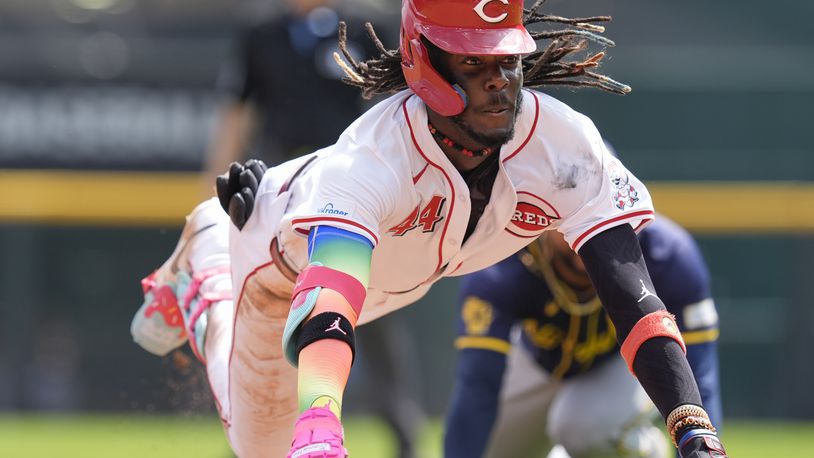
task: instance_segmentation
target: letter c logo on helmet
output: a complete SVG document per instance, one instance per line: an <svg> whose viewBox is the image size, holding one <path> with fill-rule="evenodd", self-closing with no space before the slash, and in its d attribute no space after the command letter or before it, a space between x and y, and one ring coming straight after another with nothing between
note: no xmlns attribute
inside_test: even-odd
<svg viewBox="0 0 814 458"><path fill-rule="evenodd" d="M489 16L484 12L486 5L494 1L499 1L506 5L510 4L508 0L481 0L474 8L475 12L485 21L491 23L498 23L502 21L508 17L508 13L504 12L496 16Z"/></svg>
<svg viewBox="0 0 814 458"><path fill-rule="evenodd" d="M403 0L400 51L402 59L402 68L407 84L424 102L432 110L443 116L456 116L466 109L466 97L443 78L432 65L428 50L422 40L426 39L444 52L459 55L502 55L527 54L536 50L536 43L523 24L523 0ZM491 6L495 1L503 5Z"/></svg>

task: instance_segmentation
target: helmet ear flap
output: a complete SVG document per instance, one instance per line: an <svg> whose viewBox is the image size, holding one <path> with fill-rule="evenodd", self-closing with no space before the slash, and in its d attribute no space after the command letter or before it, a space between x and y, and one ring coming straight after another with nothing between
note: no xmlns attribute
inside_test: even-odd
<svg viewBox="0 0 814 458"><path fill-rule="evenodd" d="M407 84L432 110L443 116L455 116L464 111L467 101L464 91L457 85L453 86L441 76L432 65L428 50L418 37L407 40L405 36L403 50L408 52L403 57L402 66Z"/></svg>

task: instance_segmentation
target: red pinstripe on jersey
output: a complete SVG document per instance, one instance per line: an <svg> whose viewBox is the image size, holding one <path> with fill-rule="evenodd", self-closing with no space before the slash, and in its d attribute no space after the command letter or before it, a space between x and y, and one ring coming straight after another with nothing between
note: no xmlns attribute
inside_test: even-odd
<svg viewBox="0 0 814 458"><path fill-rule="evenodd" d="M654 212L651 210L642 210L622 215L603 221L597 224L581 234L574 242L571 246L572 249L576 251L584 239L606 226L615 222L632 219L635 219L641 216L649 215L651 217L644 220L650 220L654 219ZM637 229L640 229L642 225L640 223Z"/></svg>
<svg viewBox="0 0 814 458"><path fill-rule="evenodd" d="M428 168L429 164L425 164L425 165L417 175L413 177L412 182L413 180L413 184L416 184L420 179Z"/></svg>
<svg viewBox="0 0 814 458"><path fill-rule="evenodd" d="M528 143L532 137L536 129L539 116L539 100L535 94L528 92L526 93L532 96L535 102L535 114L533 123L528 135L521 145L513 152L501 161L504 163L519 153Z"/></svg>
<svg viewBox="0 0 814 458"><path fill-rule="evenodd" d="M375 234L368 228L354 221L336 217L328 217L318 216L320 217L298 218L292 219L292 225L297 226L295 225L306 224L312 226L321 225L313 223L323 223L327 225L332 225L329 223L343 223L363 230L374 240L374 244L378 244L379 241Z"/></svg>
<svg viewBox="0 0 814 458"><path fill-rule="evenodd" d="M441 171L448 183L451 191L449 211L441 233L441 238L438 247L438 261L434 272L439 272L443 262L443 242L445 238L447 229L453 213L455 204L455 189L451 179L444 169L439 165L430 160L423 151L416 138L415 134L407 109L407 101L414 96L411 96L406 98L402 104L402 108L406 119L412 140L419 153L429 165L431 165Z"/></svg>
<svg viewBox="0 0 814 458"><path fill-rule="evenodd" d="M234 316L237 317L248 281L253 277L261 270L274 264L273 260L255 267L245 278L241 287L237 302L235 302L235 309ZM217 406L221 422L228 428L231 422L231 412L223 412L221 402L216 395L217 392L212 388L211 379L207 377L210 383L210 388ZM227 367L231 367L233 354L235 349L235 339L233 338L231 343L227 365ZM237 328L237 318L232 322L232 334L234 335ZM231 385L231 371L227 371L227 387Z"/></svg>

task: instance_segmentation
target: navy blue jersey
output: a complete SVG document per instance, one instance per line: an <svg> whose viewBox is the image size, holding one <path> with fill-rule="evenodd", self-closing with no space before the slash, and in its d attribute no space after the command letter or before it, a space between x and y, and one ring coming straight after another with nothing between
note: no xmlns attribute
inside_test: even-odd
<svg viewBox="0 0 814 458"><path fill-rule="evenodd" d="M497 414L499 398L512 329L519 325L522 331L522 343L544 369L555 377L565 378L581 376L611 357L620 357L613 325L596 298L579 298L577 293L536 265L530 253L525 250L491 267L464 277L459 295L460 313L458 323L456 380L446 426L445 457L450 458L482 456ZM662 215L639 234L640 245L657 294L675 317L687 347L687 357L692 369L705 407L715 425L720 428L721 412L717 354L718 316L711 297L709 273L699 249L688 232Z"/></svg>
<svg viewBox="0 0 814 458"><path fill-rule="evenodd" d="M460 293L461 309L456 345L459 349L476 348L507 351L509 347L509 335L514 324L522 327L522 341L541 366L556 377L565 378L584 372L606 359L619 353L613 325L596 297L581 301L569 286L555 279L556 285L550 285L534 264L529 253L523 251L489 268L464 277ZM658 220L642 231L639 237L644 257L657 294L675 317L689 344L713 340L717 335L717 315L710 297L709 274L696 243L684 229L661 215ZM555 300L553 288L558 288L568 300Z"/></svg>

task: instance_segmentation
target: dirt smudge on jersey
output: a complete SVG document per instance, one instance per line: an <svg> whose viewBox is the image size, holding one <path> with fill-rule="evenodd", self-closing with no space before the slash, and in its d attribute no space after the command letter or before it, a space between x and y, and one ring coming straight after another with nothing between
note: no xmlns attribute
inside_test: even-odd
<svg viewBox="0 0 814 458"><path fill-rule="evenodd" d="M553 184L557 190L575 189L578 182L585 174L583 168L576 164L564 164L560 163L558 166L554 176L554 180Z"/></svg>

